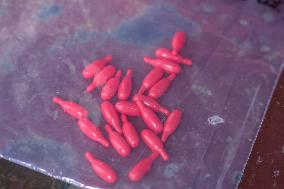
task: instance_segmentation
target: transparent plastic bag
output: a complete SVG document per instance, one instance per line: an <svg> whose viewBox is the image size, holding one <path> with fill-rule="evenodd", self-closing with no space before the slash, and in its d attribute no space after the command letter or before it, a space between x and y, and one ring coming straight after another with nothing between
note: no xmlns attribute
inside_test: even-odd
<svg viewBox="0 0 284 189"><path fill-rule="evenodd" d="M279 75L283 69L283 34L284 26L278 13L267 7L259 5L254 1L169 1L69 1L29 1L20 4L15 1L0 1L0 23L1 29L0 42L0 108L0 156L14 162L75 185L88 188L190 188L194 189L233 188L238 185ZM102 128L104 125L99 108L101 102L98 90L90 94L83 91L90 82L81 76L81 69L92 60L112 53L113 57L112 64L125 73L128 68L133 69L134 88L133 93L137 92L143 78L152 67L143 62L143 56L154 56L154 49L161 47L170 48L172 33L182 30L188 34L188 42L181 54L192 59L194 64L190 67L184 66L167 93L160 99L161 103L170 109L177 107L183 109L183 117L180 128L169 139L166 146L170 156L169 163L158 159L147 176L141 182L133 183L127 179L128 170L139 160L151 153L143 143L126 158L120 157L112 148L106 149L85 137L76 125L76 120L63 113L61 109L52 103L52 97L57 96L80 103L89 110L91 119ZM118 172L119 180L114 186L106 184L94 174L89 164L84 157L85 151L90 151L97 157L107 162ZM130 119L140 131L144 126L143 121L138 118Z"/></svg>

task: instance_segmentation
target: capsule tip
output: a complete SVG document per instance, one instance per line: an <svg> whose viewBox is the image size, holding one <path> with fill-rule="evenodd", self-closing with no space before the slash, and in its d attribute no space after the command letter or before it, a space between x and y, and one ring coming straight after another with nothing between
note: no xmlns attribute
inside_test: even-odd
<svg viewBox="0 0 284 189"><path fill-rule="evenodd" d="M110 146L109 142L105 139L103 139L99 142L105 147L108 148Z"/></svg>
<svg viewBox="0 0 284 189"><path fill-rule="evenodd" d="M112 55L108 55L104 57L104 59L107 63L108 62L112 61Z"/></svg>
<svg viewBox="0 0 284 189"><path fill-rule="evenodd" d="M169 159L169 155L168 157L167 151L166 153L163 149L162 151L161 149L160 154L163 160L168 161Z"/></svg>
<svg viewBox="0 0 284 189"><path fill-rule="evenodd" d="M58 104L62 102L62 100L58 97L53 97L52 100L53 102Z"/></svg>
<svg viewBox="0 0 284 189"><path fill-rule="evenodd" d="M91 162L95 159L91 152L86 152L85 154L85 158L90 162Z"/></svg>

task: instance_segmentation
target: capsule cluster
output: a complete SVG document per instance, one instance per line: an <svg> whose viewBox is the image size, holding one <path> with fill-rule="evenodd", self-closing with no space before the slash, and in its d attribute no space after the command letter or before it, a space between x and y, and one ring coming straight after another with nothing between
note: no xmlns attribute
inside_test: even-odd
<svg viewBox="0 0 284 189"><path fill-rule="evenodd" d="M104 129L108 137L105 137L100 128L88 118L88 111L83 107L75 102L62 100L60 97L53 97L53 102L61 106L64 111L73 117L77 119L77 124L80 130L90 139L98 143L107 148L111 146L120 156L125 157L129 155L132 149L138 147L141 139L152 152L150 156L145 157L141 159L129 170L128 175L129 180L135 182L141 180L149 171L153 163L159 156L165 161L169 160L169 156L164 146L169 136L173 134L178 127L182 117L182 111L177 108L171 111L158 102L158 98L164 95L176 77L177 74L181 72L181 65L192 65L191 60L180 55L180 52L184 47L186 40L186 34L183 32L176 32L172 38L171 49L161 48L155 50L155 58L144 57L144 61L153 67L152 69L144 78L137 94L131 96L133 71L130 68L122 78L122 71L109 64L112 60L112 56L108 55L101 59L93 61L83 69L82 76L87 79L92 79L91 84L86 89L87 92L91 92L97 88L102 90L100 94L102 101L100 107L101 113L106 123ZM117 173L112 167L103 161L98 159L89 152L85 152L85 157L96 174L107 183L115 183L117 179ZM135 127L128 119L129 116L138 117L142 118L147 128L138 133ZM157 113L163 114L167 117L164 123L160 118ZM117 95L118 101L114 104L109 101Z"/></svg>

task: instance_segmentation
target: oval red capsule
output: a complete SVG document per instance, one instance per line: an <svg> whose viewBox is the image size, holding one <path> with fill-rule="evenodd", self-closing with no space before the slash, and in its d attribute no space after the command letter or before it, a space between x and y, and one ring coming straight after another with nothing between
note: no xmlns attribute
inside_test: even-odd
<svg viewBox="0 0 284 189"><path fill-rule="evenodd" d="M80 129L86 136L92 140L97 142L101 144L105 147L109 147L109 143L104 137L102 134L101 130L92 122L89 119L85 118L80 118L77 123Z"/></svg>
<svg viewBox="0 0 284 189"><path fill-rule="evenodd" d="M176 75L175 74L171 74L166 78L162 79L159 81L151 88L150 89L148 93L148 97L149 96L155 99L158 98L164 94L168 89L174 79L175 79Z"/></svg>
<svg viewBox="0 0 284 189"><path fill-rule="evenodd" d="M129 68L125 76L122 80L119 86L118 93L118 98L121 100L127 100L129 97L131 93L132 87L132 75L133 71L130 69Z"/></svg>
<svg viewBox="0 0 284 189"><path fill-rule="evenodd" d="M123 114L130 116L139 116L141 115L140 110L136 104L132 102L126 101L118 101L115 105L116 110L120 113Z"/></svg>
<svg viewBox="0 0 284 189"><path fill-rule="evenodd" d="M103 101L101 105L101 112L106 122L112 126L117 132L121 134L122 132L120 121L120 119L118 113L113 105L113 104L108 101Z"/></svg>
<svg viewBox="0 0 284 189"><path fill-rule="evenodd" d="M154 152L149 156L147 157L142 159L129 171L128 176L128 177L131 181L136 182L142 179L150 170L154 161L158 156L158 153Z"/></svg>
<svg viewBox="0 0 284 189"><path fill-rule="evenodd" d="M141 101L147 106L149 107L156 112L159 112L164 114L167 115L169 114L169 110L160 104L156 100L152 98L147 96L141 95L137 94L139 95L135 95L133 98L134 101L140 100Z"/></svg>
<svg viewBox="0 0 284 189"><path fill-rule="evenodd" d="M92 83L87 87L86 91L89 92L93 91L96 87L99 87L104 85L109 79L115 75L116 70L114 66L110 65L106 66L94 77L94 78Z"/></svg>
<svg viewBox="0 0 284 189"><path fill-rule="evenodd" d="M109 136L109 139L113 147L118 153L120 155L123 157L125 157L129 154L131 150L129 145L128 144L120 134L112 130L110 126L106 124L105 129Z"/></svg>
<svg viewBox="0 0 284 189"><path fill-rule="evenodd" d="M141 131L141 137L145 144L154 152L158 152L161 156L163 160L168 160L169 158L169 157L163 146L163 144L162 142L154 132L148 129L145 129Z"/></svg>
<svg viewBox="0 0 284 189"><path fill-rule="evenodd" d="M155 59L147 57L144 57L144 61L149 64L155 67L157 67L163 69L165 72L170 73L174 73L176 74L181 72L181 68L180 65L174 62L170 61L166 59Z"/></svg>
<svg viewBox="0 0 284 189"><path fill-rule="evenodd" d="M73 117L78 119L87 117L88 115L88 111L82 106L74 102L70 101L65 101L59 98L59 97L55 97L51 100L55 103L61 106L62 109L67 113Z"/></svg>
<svg viewBox="0 0 284 189"><path fill-rule="evenodd" d="M162 142L166 142L167 139L169 135L170 135L175 132L175 131L179 125L181 120L182 114L182 112L180 110L176 109L171 112L166 120L166 122L165 122L163 131L162 136L161 138Z"/></svg>
<svg viewBox="0 0 284 189"><path fill-rule="evenodd" d="M176 32L173 37L172 40L172 45L171 43L172 49L172 54L175 55L179 54L179 53L183 48L185 46L186 40L187 36L186 38L186 33L184 32L178 31L180 32Z"/></svg>
<svg viewBox="0 0 284 189"><path fill-rule="evenodd" d="M192 61L189 59L183 57L179 55L173 55L170 50L164 48L160 48L155 51L155 53L156 57L160 58L164 58L169 60L174 61L178 63L188 65L192 65Z"/></svg>
<svg viewBox="0 0 284 189"><path fill-rule="evenodd" d="M85 66L82 72L83 77L87 78L91 78L95 76L106 64L112 60L112 55L108 55L106 56L102 59L96 60L89 64L90 65Z"/></svg>
<svg viewBox="0 0 284 189"><path fill-rule="evenodd" d="M163 77L164 71L162 69L158 68L153 68L145 77L142 82L142 84L140 88L138 93L141 94L142 94L151 87L158 81Z"/></svg>
<svg viewBox="0 0 284 189"><path fill-rule="evenodd" d="M141 101L136 101L136 103L140 110L142 118L147 127L148 127L157 133L158 133L162 132L163 128L163 125L161 121L157 115L150 109L145 106Z"/></svg>
<svg viewBox="0 0 284 189"><path fill-rule="evenodd" d="M103 87L101 91L101 96L102 100L109 100L113 97L114 97L118 89L122 73L120 70L116 73L115 77L112 78L107 81L107 82Z"/></svg>
<svg viewBox="0 0 284 189"><path fill-rule="evenodd" d="M112 184L116 182L117 180L117 175L113 168L103 161L96 159L90 152L86 152L85 154L85 158L88 160L91 165L94 172L102 179L106 182Z"/></svg>
<svg viewBox="0 0 284 189"><path fill-rule="evenodd" d="M138 146L140 142L140 141L139 137L135 128L132 124L133 123L130 123L125 115L121 115L121 119L123 123L122 125L122 129L124 137L128 143L132 148L134 148L138 147Z"/></svg>

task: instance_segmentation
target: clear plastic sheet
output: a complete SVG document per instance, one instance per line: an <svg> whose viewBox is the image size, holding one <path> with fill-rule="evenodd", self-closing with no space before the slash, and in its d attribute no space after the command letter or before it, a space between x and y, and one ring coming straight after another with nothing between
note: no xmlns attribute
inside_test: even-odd
<svg viewBox="0 0 284 189"><path fill-rule="evenodd" d="M45 0L19 2L15 0L0 0L0 6L0 123L0 156L4 158L48 175L82 187L91 188L162 188L166 189L179 188L195 189L230 188L237 187L262 121L278 77L283 69L283 56L284 52L283 39L284 25L280 14L267 7L258 4L254 1L219 1L215 0L167 1L132 0L106 1L43 1ZM171 109L177 107L183 109L184 115L181 126L165 145L171 158L168 163L159 159L155 162L151 171L141 182L131 183L127 177L127 172L139 159L151 153L143 143L126 158L122 158L112 149L105 150L102 146L87 139L79 130L74 119L63 113L61 109L50 101L54 95L66 99L73 100L87 107L91 114L91 119L101 127L104 125L99 109L100 101L98 90L89 95L84 91L89 82L81 76L81 69L92 60L108 54L113 54L112 64L125 71L131 67L134 71L134 93L138 88L142 79L151 67L143 62L143 56L152 56L156 47L169 47L172 34L180 29L188 33L188 44L181 54L193 60L193 67L183 66L183 71L178 76L166 95L162 97L160 102ZM85 151L92 151L98 158L103 159L116 169L119 175L119 181L114 185L107 185L94 174L84 156ZM141 119L131 119L139 130L145 127Z"/></svg>

